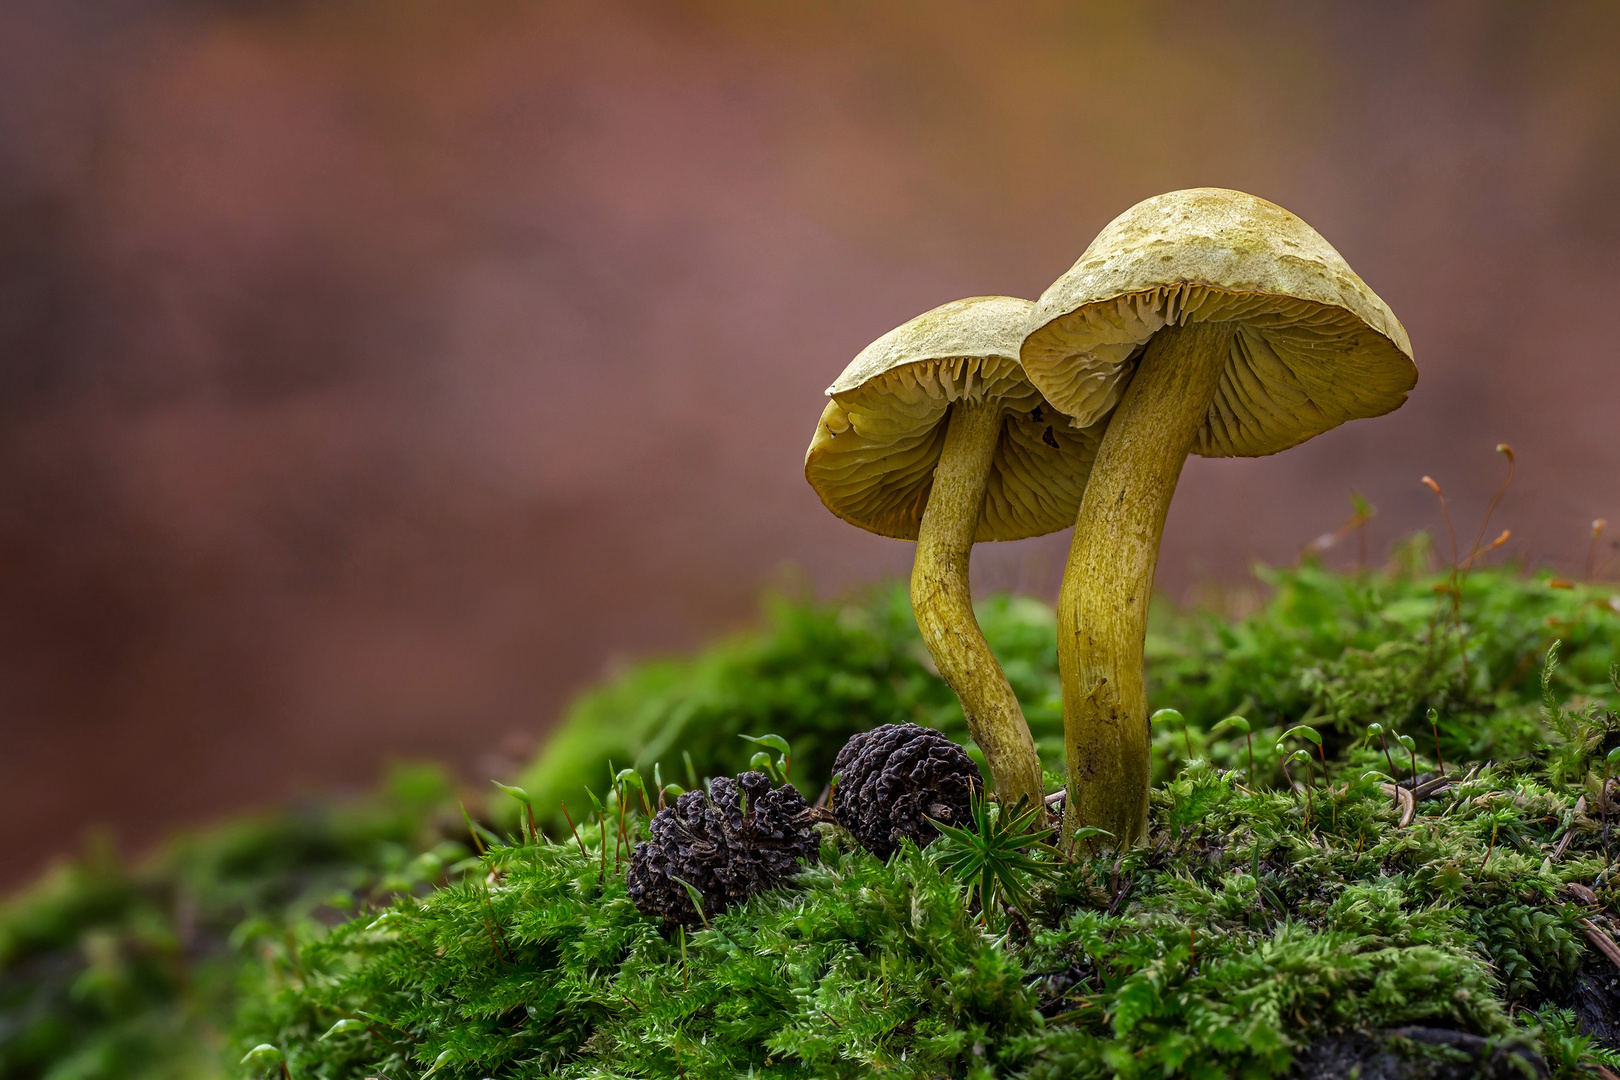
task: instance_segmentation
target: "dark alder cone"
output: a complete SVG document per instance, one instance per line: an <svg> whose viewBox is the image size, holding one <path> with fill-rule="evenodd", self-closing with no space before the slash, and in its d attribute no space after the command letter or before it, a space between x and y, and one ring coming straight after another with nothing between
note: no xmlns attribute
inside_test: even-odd
<svg viewBox="0 0 1620 1080"><path fill-rule="evenodd" d="M976 765L959 746L935 730L911 724L881 726L850 738L835 759L834 772L838 779L833 808L836 818L871 853L886 860L906 837L922 848L939 835L928 818L964 828L971 823L971 798L982 793L983 783Z"/></svg>
<svg viewBox="0 0 1620 1080"><path fill-rule="evenodd" d="M650 839L638 845L632 854L627 880L630 897L640 912L694 928L704 923L681 881L692 884L703 896L704 916L711 918L733 904L785 882L799 871L799 860L816 861L820 840L812 828L812 812L800 793L789 784L773 789L768 778L760 772L746 772L734 779L714 778L708 793L698 790L682 794L673 806L660 811L650 824Z"/></svg>

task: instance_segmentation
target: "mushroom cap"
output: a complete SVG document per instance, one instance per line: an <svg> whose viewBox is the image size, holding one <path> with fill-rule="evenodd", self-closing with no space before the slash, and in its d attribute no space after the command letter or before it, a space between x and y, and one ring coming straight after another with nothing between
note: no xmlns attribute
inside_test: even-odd
<svg viewBox="0 0 1620 1080"><path fill-rule="evenodd" d="M1401 406L1418 379L1408 335L1393 313L1315 230L1289 211L1251 195L1217 187L1174 191L1140 202L1106 226L1071 269L1046 290L1029 315L1020 356L1028 379L1075 424L1091 425L1116 405L1150 336L1166 325L1210 321L1231 322L1233 331L1226 367L1192 451L1203 456L1261 456L1286 449L1349 420L1381 415Z"/></svg>
<svg viewBox="0 0 1620 1080"><path fill-rule="evenodd" d="M1103 429L1072 428L1025 378L1017 356L1031 302L1009 297L974 297L943 305L892 330L861 351L827 391L829 398L806 455L805 475L828 509L842 519L876 534L915 541L945 438L949 406L958 400L998 400L1006 409L975 541L1022 539L1072 526Z"/></svg>

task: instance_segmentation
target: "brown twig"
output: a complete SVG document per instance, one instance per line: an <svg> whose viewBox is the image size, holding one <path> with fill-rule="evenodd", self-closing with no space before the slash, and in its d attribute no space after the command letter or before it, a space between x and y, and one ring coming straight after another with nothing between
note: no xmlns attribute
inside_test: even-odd
<svg viewBox="0 0 1620 1080"><path fill-rule="evenodd" d="M1438 794L1449 786L1451 782L1448 777L1435 777L1409 788L1415 800L1420 802Z"/></svg>
<svg viewBox="0 0 1620 1080"><path fill-rule="evenodd" d="M1616 945L1612 938L1589 919L1583 918L1579 922L1584 934L1598 950L1618 968L1620 968L1620 946Z"/></svg>
<svg viewBox="0 0 1620 1080"><path fill-rule="evenodd" d="M1573 809L1570 824L1556 846L1551 857L1555 862L1561 860L1576 832L1577 818L1585 814L1586 806L1585 795L1581 795L1578 799Z"/></svg>
<svg viewBox="0 0 1620 1080"><path fill-rule="evenodd" d="M1415 815L1416 805L1416 800L1412 789L1395 785L1381 785L1382 790L1396 800L1400 806L1401 810L1399 821L1399 827L1404 828L1409 825Z"/></svg>
<svg viewBox="0 0 1620 1080"><path fill-rule="evenodd" d="M1587 886L1577 882L1567 882L1557 888L1558 895L1572 898L1586 907L1593 909L1601 908L1601 904L1593 890Z"/></svg>
<svg viewBox="0 0 1620 1080"><path fill-rule="evenodd" d="M1046 1020L1046 1024L1050 1026L1067 1023L1080 1019L1085 1010L1099 1008L1094 1001L1083 1000L1076 1008L1058 1014Z"/></svg>

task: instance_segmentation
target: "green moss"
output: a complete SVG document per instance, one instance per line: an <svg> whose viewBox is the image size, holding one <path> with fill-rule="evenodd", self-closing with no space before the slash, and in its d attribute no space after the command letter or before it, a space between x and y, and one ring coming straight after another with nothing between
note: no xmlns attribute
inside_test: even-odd
<svg viewBox="0 0 1620 1080"><path fill-rule="evenodd" d="M1045 898L1027 942L988 942L947 882L915 854L885 868L835 845L827 866L688 941L688 963L566 848L526 845L466 864L466 830L442 780L399 782L357 806L274 815L187 837L135 870L102 856L76 860L0 911L0 1077L225 1076L256 1041L284 1044L297 1076L422 1076L446 1050L438 1076L544 1075L553 1065L587 1075L661 1074L679 1052L687 1076L739 1067L834 1076L881 1060L912 1071L1148 1075L1209 1061L1262 1073L1333 1024L1426 1017L1497 1034L1541 1016L1543 1051L1567 1068L1594 1051L1559 1009L1584 945L1556 888L1563 879L1599 885L1597 826L1574 813L1574 797L1595 794L1604 751L1618 742L1608 667L1620 654L1620 616L1612 591L1490 569L1467 579L1459 634L1438 578L1408 572L1348 577L1309 566L1264 573L1273 591L1257 611L1235 622L1156 607L1147 645L1152 701L1184 712L1188 727L1156 731L1155 846L1113 864L1073 868ZM611 762L686 784L685 750L699 776L736 772L756 749L736 734L778 732L794 742L793 779L813 797L848 733L907 719L967 738L954 697L931 672L900 588L830 605L773 602L764 627L687 661L657 661L582 699L524 782L542 815L566 797L577 821ZM1426 804L1412 827L1394 830L1379 796L1355 778L1386 763L1361 734L1371 720L1412 736L1432 768L1426 710L1436 708L1447 763L1489 759L1465 805ZM1000 597L980 605L982 623L1025 707L1049 769L1061 763L1053 615L1038 601ZM1310 803L1282 794L1276 736L1301 721L1322 732L1336 783L1354 788L1334 802L1320 782ZM1187 768L1188 748L1220 769L1247 770L1245 740L1207 730L1232 710L1252 720L1256 766L1252 797L1207 767ZM369 925L396 897L407 940L435 943L412 962ZM358 1010L423 1029L390 1044ZM1553 834L1569 824L1578 832L1563 860L1542 868ZM1221 1024L1275 1015L1229 1046ZM470 921L468 902L496 868L485 915ZM390 1052L410 1061L397 1072L353 1072ZM1562 644L1542 700L1541 661L1554 637ZM488 1073L458 1063L460 1053L487 1055ZM348 1007L356 1024L319 1040Z"/></svg>
<svg viewBox="0 0 1620 1080"><path fill-rule="evenodd" d="M665 781L690 786L685 755L690 755L697 777L741 772L757 748L737 736L775 732L790 737L794 747L793 780L813 799L827 778L834 756L851 734L885 723L908 721L935 727L966 740L966 729L957 699L931 669L903 589L895 586L846 603L819 605L773 600L766 606L766 629L724 642L687 661L658 661L637 668L607 687L586 695L575 704L534 766L520 780L554 829L563 824L559 806L566 799L577 810L585 801L582 784L600 785L610 765L637 767L651 780L655 765ZM985 606L986 630L1004 650L1009 676L1021 694L1056 695L1046 654L1055 650L1050 609L1030 600L998 597ZM1035 723L1054 735L1061 731L1061 718L1054 703Z"/></svg>
<svg viewBox="0 0 1620 1080"><path fill-rule="evenodd" d="M1155 792L1150 843L1122 856L1064 864L1058 883L1044 888L1027 937L984 929L959 885L913 848L882 864L829 830L819 866L682 940L634 912L611 860L588 841L502 846L485 855L458 883L327 930L313 926L268 969L237 1036L240 1044L275 1043L297 1077L704 1076L1100 1076L1274 1076L1286 1069L1300 1046L1334 1031L1419 1024L1538 1042L1533 1012L1512 1020L1510 1007L1549 1008L1566 999L1585 946L1560 886L1572 880L1608 888L1597 834L1583 829L1558 861L1550 856L1576 794L1490 767L1428 802L1405 828L1375 783L1352 780L1318 792L1314 817L1300 793L1244 790L1232 775L1198 763ZM1501 845L1502 808L1509 805L1518 840ZM1558 1016L1559 1060L1574 1032Z"/></svg>
<svg viewBox="0 0 1620 1080"><path fill-rule="evenodd" d="M347 910L383 902L398 891L426 890L466 849L445 837L450 828L464 836L444 775L433 768L398 769L373 799L349 808L317 805L245 820L171 841L155 858L137 867L125 867L104 848L58 866L31 889L0 908L0 1077L81 1080L144 1078L178 1080L226 1075L220 1057L234 1012L236 985L260 944L279 939L294 923L311 918L335 920Z"/></svg>
<svg viewBox="0 0 1620 1080"><path fill-rule="evenodd" d="M1272 591L1261 610L1234 623L1194 615L1163 619L1151 629L1148 645L1150 688L1154 704L1177 707L1197 727L1205 728L1232 712L1244 713L1255 723L1280 729L1306 720L1325 725L1344 742L1373 722L1428 738L1427 709L1438 712L1442 749L1452 760L1520 757L1535 751L1543 738L1538 675L1541 657L1554 640L1560 641L1563 661L1554 684L1559 697L1600 697L1611 692L1608 670L1620 655L1620 605L1612 588L1561 583L1547 571L1525 579L1511 568L1476 570L1462 584L1461 624L1453 623L1445 576L1407 574L1345 575L1309 563L1296 569L1256 571Z"/></svg>
<svg viewBox="0 0 1620 1080"><path fill-rule="evenodd" d="M1229 766L1247 763L1242 743L1207 744L1198 734L1234 711L1250 716L1267 773L1281 782L1271 749L1281 731L1302 721L1326 727L1333 754L1375 721L1432 742L1424 715L1434 707L1447 760L1517 757L1533 752L1544 736L1537 674L1541 655L1555 638L1563 643L1555 690L1564 698L1608 693L1608 667L1620 653L1620 614L1612 589L1592 586L1555 587L1549 572L1526 578L1510 567L1475 570L1463 583L1462 626L1452 623L1444 576L1409 572L1427 542L1421 536L1408 544L1407 559L1381 574L1343 575L1316 565L1256 571L1271 593L1259 610L1234 622L1157 603L1147 642L1148 685L1154 706L1180 709L1191 725L1195 753ZM580 808L584 784L600 785L610 763L687 785L684 751L701 777L743 770L754 749L736 736L778 732L794 742L794 780L809 798L818 793L837 750L850 735L883 723L916 722L968 741L959 705L931 668L900 583L842 602L819 606L776 600L767 605L765 626L685 660L654 661L577 700L522 783L554 830L562 826L561 802ZM1028 598L997 596L978 604L980 622L1022 704L1047 770L1062 771L1062 721L1054 617L1049 606ZM1181 730L1158 732L1158 779L1187 758Z"/></svg>

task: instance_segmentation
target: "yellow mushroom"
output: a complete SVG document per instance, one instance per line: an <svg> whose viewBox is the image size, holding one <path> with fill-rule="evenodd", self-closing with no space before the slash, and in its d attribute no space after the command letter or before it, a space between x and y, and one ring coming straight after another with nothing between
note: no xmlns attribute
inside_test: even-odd
<svg viewBox="0 0 1620 1080"><path fill-rule="evenodd" d="M1106 829L1121 846L1138 840L1145 829L1149 776L1149 724L1142 661L1146 616L1166 513L1186 456L1262 456L1284 450L1351 419L1381 415L1401 406L1417 379L1408 335L1394 315L1317 232L1286 209L1242 192L1203 187L1166 194L1141 202L1111 222L1031 310L1020 355L1028 379L1076 425L1090 425L1112 412L1076 522L1058 607L1067 768L1067 836L1084 826Z"/></svg>
<svg viewBox="0 0 1620 1080"><path fill-rule="evenodd" d="M851 523L879 535L918 541L910 592L920 631L941 674L961 700L970 731L989 763L996 792L1009 805L1044 794L1039 761L1022 710L973 615L968 573L973 542L1016 539L1054 532L1073 523L1101 429L1074 428L1026 380L1017 358L1030 301L1006 297L976 297L943 305L891 331L864 349L827 391L828 401L806 456L806 477L831 512Z"/></svg>

